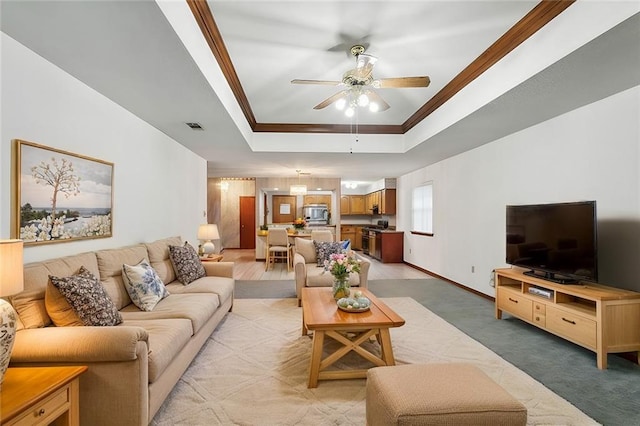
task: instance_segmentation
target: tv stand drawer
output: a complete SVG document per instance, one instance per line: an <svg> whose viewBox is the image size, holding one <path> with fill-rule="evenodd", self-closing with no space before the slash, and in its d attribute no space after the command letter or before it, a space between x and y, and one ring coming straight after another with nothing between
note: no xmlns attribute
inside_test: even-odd
<svg viewBox="0 0 640 426"><path fill-rule="evenodd" d="M507 289L501 289L498 296L498 304L499 308L512 314L527 321L532 321L532 301L520 293Z"/></svg>
<svg viewBox="0 0 640 426"><path fill-rule="evenodd" d="M550 331L566 338L574 342L589 348L595 349L597 343L596 322L570 312L562 310L552 306L548 306L546 316L546 328Z"/></svg>

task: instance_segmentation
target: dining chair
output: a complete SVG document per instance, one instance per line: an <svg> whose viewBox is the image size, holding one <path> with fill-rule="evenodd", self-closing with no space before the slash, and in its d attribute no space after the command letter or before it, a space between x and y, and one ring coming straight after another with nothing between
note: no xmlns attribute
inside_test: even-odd
<svg viewBox="0 0 640 426"><path fill-rule="evenodd" d="M333 242L334 240L333 234L330 230L324 229L322 230L312 230L311 233L311 240L320 241Z"/></svg>
<svg viewBox="0 0 640 426"><path fill-rule="evenodd" d="M286 229L282 228L273 228L268 230L267 241L267 260L265 270L268 270L270 266L275 263L276 259L286 260L287 264L287 271L291 271L292 261L292 246L289 241L289 237Z"/></svg>

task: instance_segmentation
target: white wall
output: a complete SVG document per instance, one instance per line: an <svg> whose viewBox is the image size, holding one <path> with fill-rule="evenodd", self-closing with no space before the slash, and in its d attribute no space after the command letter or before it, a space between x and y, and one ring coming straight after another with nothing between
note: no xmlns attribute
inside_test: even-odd
<svg viewBox="0 0 640 426"><path fill-rule="evenodd" d="M405 261L489 295L495 295L491 280L493 268L505 267L505 205L510 204L525 204L587 200L597 200L598 227L599 283L640 291L640 181L640 87L636 87L456 156L398 178L398 229L406 230L404 254ZM434 237L411 236L411 192L413 187L430 180L434 181Z"/></svg>
<svg viewBox="0 0 640 426"><path fill-rule="evenodd" d="M113 237L26 247L24 257L27 262L98 249L115 247L177 235L194 243L198 225L205 222L207 181L206 161L162 133L9 37L2 32L1 81L2 95L0 155L0 238L9 238L11 233L11 153L12 139L21 139L114 163Z"/></svg>

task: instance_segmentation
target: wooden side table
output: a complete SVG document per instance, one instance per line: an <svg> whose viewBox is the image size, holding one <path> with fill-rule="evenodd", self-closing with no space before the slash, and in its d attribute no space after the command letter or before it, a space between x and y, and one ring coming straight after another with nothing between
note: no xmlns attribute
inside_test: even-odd
<svg viewBox="0 0 640 426"><path fill-rule="evenodd" d="M217 254L213 254L209 257L200 257L201 261L204 262L218 262L222 261L223 257L223 255Z"/></svg>
<svg viewBox="0 0 640 426"><path fill-rule="evenodd" d="M8 368L6 372L0 395L0 424L7 426L18 425L48 425L53 422L57 425L72 425L76 426L80 425L79 412L79 376L87 370L87 366L73 366L69 367L42 367Z"/></svg>

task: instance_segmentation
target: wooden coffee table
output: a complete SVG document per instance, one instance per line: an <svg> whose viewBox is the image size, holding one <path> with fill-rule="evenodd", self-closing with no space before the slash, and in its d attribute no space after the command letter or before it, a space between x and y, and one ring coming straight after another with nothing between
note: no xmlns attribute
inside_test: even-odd
<svg viewBox="0 0 640 426"><path fill-rule="evenodd" d="M313 339L308 388L316 388L319 380L366 378L366 369L331 371L325 370L348 353L353 351L377 366L395 365L390 336L389 328L402 326L406 321L366 289L360 289L364 296L371 300L371 307L369 311L358 313L344 312L338 308L330 287L302 288L301 300L303 309L302 332L305 336L309 331L313 331ZM344 345L323 359L322 359L325 335ZM369 340L371 336L375 336L380 346L380 356L369 351L360 345Z"/></svg>

